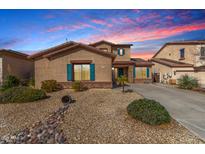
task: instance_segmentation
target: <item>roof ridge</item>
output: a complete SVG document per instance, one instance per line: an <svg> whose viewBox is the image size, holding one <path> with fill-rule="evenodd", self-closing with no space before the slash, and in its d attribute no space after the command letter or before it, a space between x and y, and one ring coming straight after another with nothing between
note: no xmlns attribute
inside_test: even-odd
<svg viewBox="0 0 205 154"><path fill-rule="evenodd" d="M18 51L10 49L0 49L0 52L8 52L13 54L17 54L18 55L27 57L28 55L28 54L20 52L21 51Z"/></svg>
<svg viewBox="0 0 205 154"><path fill-rule="evenodd" d="M44 54L51 52L52 51L49 51L57 48L62 47L66 45L72 44L76 44L78 42L70 41L68 42L62 43L56 46L51 47L43 50L40 50L40 51L29 56L27 57L30 58L35 58Z"/></svg>

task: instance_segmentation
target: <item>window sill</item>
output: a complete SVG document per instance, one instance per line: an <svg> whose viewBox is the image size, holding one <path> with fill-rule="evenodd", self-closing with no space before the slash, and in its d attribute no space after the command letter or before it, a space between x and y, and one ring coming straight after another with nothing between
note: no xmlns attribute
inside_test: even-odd
<svg viewBox="0 0 205 154"><path fill-rule="evenodd" d="M181 58L178 60L185 60L185 58Z"/></svg>

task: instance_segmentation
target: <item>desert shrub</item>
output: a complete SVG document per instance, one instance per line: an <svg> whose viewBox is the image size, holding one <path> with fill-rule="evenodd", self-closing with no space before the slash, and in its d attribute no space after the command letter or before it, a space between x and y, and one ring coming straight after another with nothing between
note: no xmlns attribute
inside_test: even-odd
<svg viewBox="0 0 205 154"><path fill-rule="evenodd" d="M159 103L153 100L145 99L138 99L140 100L136 100L130 103L127 108L128 114L132 116L134 118L151 125L159 125L165 123L167 123L171 121L171 118L167 110Z"/></svg>
<svg viewBox="0 0 205 154"><path fill-rule="evenodd" d="M32 102L38 100L43 99L47 97L45 92L43 90L35 89L29 87L25 87L21 86L23 87L16 87L10 88L6 90L0 94L0 103L17 103Z"/></svg>
<svg viewBox="0 0 205 154"><path fill-rule="evenodd" d="M8 75L5 80L2 86L2 89L3 91L10 88L19 86L20 85L20 81L17 77L10 75Z"/></svg>
<svg viewBox="0 0 205 154"><path fill-rule="evenodd" d="M83 91L89 89L87 87L83 85L83 83L79 81L76 81L72 83L72 89L74 89L74 91Z"/></svg>
<svg viewBox="0 0 205 154"><path fill-rule="evenodd" d="M191 89L199 87L198 80L196 78L186 75L182 75L178 80L178 84L179 88L186 89Z"/></svg>
<svg viewBox="0 0 205 154"><path fill-rule="evenodd" d="M59 90L60 90L60 86L58 84L56 80L44 80L46 81L42 81L41 88L43 90L44 90L49 93L49 92L53 92Z"/></svg>

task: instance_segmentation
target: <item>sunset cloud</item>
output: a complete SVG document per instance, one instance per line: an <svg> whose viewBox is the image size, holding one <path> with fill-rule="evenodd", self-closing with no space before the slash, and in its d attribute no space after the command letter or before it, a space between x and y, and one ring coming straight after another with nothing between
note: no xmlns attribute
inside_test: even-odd
<svg viewBox="0 0 205 154"><path fill-rule="evenodd" d="M140 57L149 58L165 43L171 41L177 41L181 39L185 40L204 39L205 33L205 10L137 10L118 10L112 9L114 10L8 10L0 10L1 18L5 23L1 25L0 34L1 32L0 48L10 48L18 50L31 50L49 48L50 46L54 46L64 42L68 36L70 40L77 41L81 41L85 43L90 43L104 39L116 43L133 43L132 50L132 56L137 57L142 56ZM22 22L18 22L20 18Z"/></svg>
<svg viewBox="0 0 205 154"><path fill-rule="evenodd" d="M112 27L113 25L109 23L105 22L107 21L97 19L93 19L92 22L96 24L108 26L106 27Z"/></svg>
<svg viewBox="0 0 205 154"><path fill-rule="evenodd" d="M147 60L152 58L154 54L153 51L146 51L143 53L133 52L131 55L132 58L141 58Z"/></svg>
<svg viewBox="0 0 205 154"><path fill-rule="evenodd" d="M192 31L201 30L205 29L205 23L201 24L196 24L179 26L171 27L146 30L143 30L143 28L134 28L131 30L125 30L121 32L111 31L113 30L107 30L106 34L104 35L99 35L101 34L95 35L93 35L85 39L90 40L92 40L93 41L105 39L106 40L112 41L117 43L126 42L140 42L150 40L156 40L165 38L170 37L176 35L182 34L183 33ZM83 39L82 40L83 42Z"/></svg>
<svg viewBox="0 0 205 154"><path fill-rule="evenodd" d="M85 23L79 23L75 24L66 26L61 25L59 26L55 26L47 29L46 32L54 32L58 31L67 30L72 31L86 28L90 28L95 29L96 27L92 25Z"/></svg>

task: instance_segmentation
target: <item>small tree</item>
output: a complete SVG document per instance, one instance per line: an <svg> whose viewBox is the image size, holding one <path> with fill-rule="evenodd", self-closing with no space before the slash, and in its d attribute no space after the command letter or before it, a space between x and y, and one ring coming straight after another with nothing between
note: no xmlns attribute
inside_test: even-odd
<svg viewBox="0 0 205 154"><path fill-rule="evenodd" d="M124 88L125 84L127 81L128 80L126 76L122 75L124 76L121 76L117 78L117 82L121 85L122 85L122 89L123 87L122 91L125 92Z"/></svg>

